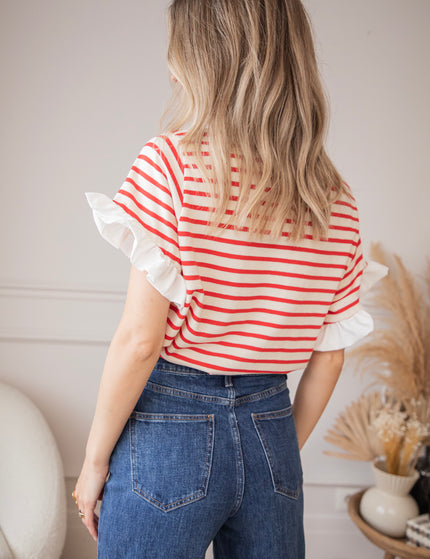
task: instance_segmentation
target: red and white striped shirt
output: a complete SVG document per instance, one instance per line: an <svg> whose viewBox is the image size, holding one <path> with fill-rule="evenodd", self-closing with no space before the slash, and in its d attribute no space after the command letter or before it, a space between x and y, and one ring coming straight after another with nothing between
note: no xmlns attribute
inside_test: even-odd
<svg viewBox="0 0 430 559"><path fill-rule="evenodd" d="M267 236L262 240L250 240L247 230L224 229L220 235L208 235L206 229L211 199L207 197L208 185L203 182L193 155L177 145L183 131L154 137L144 145L124 182L111 201L105 194L87 193L97 226L107 240L124 251L135 266L148 272L148 280L171 301L161 356L169 361L190 366L215 374L284 373L304 368L310 357L322 328L364 314L359 299L361 277L365 269L356 203L351 192L332 205L329 239L325 241L314 240L309 224L304 239L292 245L287 238L292 225L286 222L280 241ZM232 186L231 209L239 190L238 175L239 159L231 154ZM209 145L204 145L204 158L207 165L211 164Z"/></svg>

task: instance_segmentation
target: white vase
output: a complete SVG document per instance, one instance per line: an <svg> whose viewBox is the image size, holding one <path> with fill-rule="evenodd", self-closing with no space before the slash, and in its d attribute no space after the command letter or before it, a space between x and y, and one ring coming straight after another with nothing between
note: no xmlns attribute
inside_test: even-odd
<svg viewBox="0 0 430 559"><path fill-rule="evenodd" d="M400 538L405 536L406 532L406 524L408 520L418 515L419 511L418 506L416 502L409 492L419 477L418 471L413 470L411 475L403 476L387 473L385 469L385 462L380 460L376 460L372 465L376 484L376 487L372 487L365 491L360 502L360 514L366 522L378 531L388 536Z"/></svg>

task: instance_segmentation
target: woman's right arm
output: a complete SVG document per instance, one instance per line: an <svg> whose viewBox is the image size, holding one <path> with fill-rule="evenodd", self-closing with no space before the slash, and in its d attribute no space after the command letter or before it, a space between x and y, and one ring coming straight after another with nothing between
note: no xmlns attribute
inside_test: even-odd
<svg viewBox="0 0 430 559"><path fill-rule="evenodd" d="M344 349L332 351L314 351L302 375L296 391L293 403L293 412L299 446L300 450L301 449L317 423L323 412L333 392L335 386L342 370L344 359Z"/></svg>

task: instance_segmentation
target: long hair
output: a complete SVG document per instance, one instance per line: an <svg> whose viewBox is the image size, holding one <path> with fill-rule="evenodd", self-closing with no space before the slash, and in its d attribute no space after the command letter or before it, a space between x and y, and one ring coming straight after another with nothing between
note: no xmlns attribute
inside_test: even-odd
<svg viewBox="0 0 430 559"><path fill-rule="evenodd" d="M162 117L162 122L173 108L174 113L167 127L167 131L176 131L188 124L180 142L187 150L195 148L196 163L210 187L210 195L214 202L211 227L232 225L236 228L248 226L250 232L260 236L265 233L278 238L288 222L289 238L293 240L303 238L310 230L314 239L327 237L332 203L349 190L324 149L327 104L318 71L309 18L300 0L172 0L168 10L168 28L169 40L167 56L168 67L178 82L173 88L173 94ZM240 154L240 187L233 211L226 211L231 205L231 153ZM201 149L203 139L210 144L211 166L204 164Z"/></svg>

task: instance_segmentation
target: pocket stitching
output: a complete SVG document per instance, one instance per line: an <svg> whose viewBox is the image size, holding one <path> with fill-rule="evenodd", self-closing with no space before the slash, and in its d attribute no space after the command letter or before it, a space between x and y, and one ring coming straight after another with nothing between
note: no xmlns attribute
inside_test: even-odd
<svg viewBox="0 0 430 559"><path fill-rule="evenodd" d="M290 406L281 410L256 413L251 414L253 423L256 429L260 442L262 445L266 458L271 476L273 487L275 492L292 498L297 499L301 491L303 483L303 475L300 475L300 478L297 490L292 490L275 481L273 460L261 427L260 422L269 419L279 417L288 417L292 415L292 404Z"/></svg>
<svg viewBox="0 0 430 559"><path fill-rule="evenodd" d="M201 414L197 415L181 414L156 414L135 411L131 414L130 445L130 456L132 472L132 491L158 508L166 512L202 498L207 494L208 485L212 463L214 440L214 414ZM208 426L208 432L206 446L206 454L202 480L200 489L189 495L167 504L162 503L146 492L139 488L135 475L136 467L135 422L143 419L171 421L205 421Z"/></svg>
<svg viewBox="0 0 430 559"><path fill-rule="evenodd" d="M268 411L266 412L252 413L252 417L258 419L256 420L261 420L268 419L276 417L287 417L291 415L293 407L292 404L285 408L278 410Z"/></svg>

